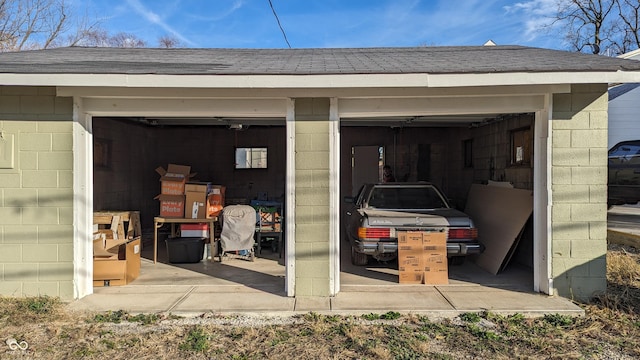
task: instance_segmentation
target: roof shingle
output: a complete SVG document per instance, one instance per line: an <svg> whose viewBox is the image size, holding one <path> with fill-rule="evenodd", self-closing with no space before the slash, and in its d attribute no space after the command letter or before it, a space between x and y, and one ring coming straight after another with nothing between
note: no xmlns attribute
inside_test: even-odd
<svg viewBox="0 0 640 360"><path fill-rule="evenodd" d="M61 74L155 74L178 75L297 75L320 74L403 74L416 73L439 74L505 73L514 72L584 72L607 71L640 71L640 62L616 58L555 50L515 46L476 46L470 47L359 48L285 49L201 49L97 48L73 47L6 53L0 53L0 73Z"/></svg>

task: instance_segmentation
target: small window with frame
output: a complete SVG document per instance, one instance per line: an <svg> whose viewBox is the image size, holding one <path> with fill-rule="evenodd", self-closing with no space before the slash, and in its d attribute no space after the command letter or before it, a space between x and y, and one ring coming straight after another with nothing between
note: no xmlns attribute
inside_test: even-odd
<svg viewBox="0 0 640 360"><path fill-rule="evenodd" d="M267 147L240 147L235 149L235 169L267 169Z"/></svg>
<svg viewBox="0 0 640 360"><path fill-rule="evenodd" d="M531 164L532 154L532 134L530 126L525 128L516 129L511 131L511 166L529 165Z"/></svg>
<svg viewBox="0 0 640 360"><path fill-rule="evenodd" d="M464 168L473 168L473 139L468 139L463 141L463 162Z"/></svg>

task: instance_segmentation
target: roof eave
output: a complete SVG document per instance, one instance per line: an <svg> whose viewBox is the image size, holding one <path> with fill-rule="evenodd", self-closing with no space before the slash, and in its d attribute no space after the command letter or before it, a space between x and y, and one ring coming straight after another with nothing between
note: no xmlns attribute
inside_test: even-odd
<svg viewBox="0 0 640 360"><path fill-rule="evenodd" d="M397 88L426 87L433 88L487 86L577 84L603 84L640 82L640 71L591 71L587 72L518 72L498 73L410 74L332 74L310 75L174 75L140 74L32 74L5 73L0 74L0 85L29 86L120 87L143 88L153 87L174 88L239 88L266 89L283 88Z"/></svg>

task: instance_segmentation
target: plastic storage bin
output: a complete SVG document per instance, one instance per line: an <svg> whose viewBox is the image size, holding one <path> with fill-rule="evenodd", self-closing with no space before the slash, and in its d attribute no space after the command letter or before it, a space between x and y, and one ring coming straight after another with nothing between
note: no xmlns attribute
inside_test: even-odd
<svg viewBox="0 0 640 360"><path fill-rule="evenodd" d="M205 238L195 237L182 237L178 238L170 238L165 240L167 248L168 260L171 263L196 263L201 261L203 257L205 242Z"/></svg>

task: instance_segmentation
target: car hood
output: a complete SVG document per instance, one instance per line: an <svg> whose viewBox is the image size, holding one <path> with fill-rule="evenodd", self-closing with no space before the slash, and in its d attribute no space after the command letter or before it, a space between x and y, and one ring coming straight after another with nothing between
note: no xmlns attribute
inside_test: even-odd
<svg viewBox="0 0 640 360"><path fill-rule="evenodd" d="M408 211L387 210L369 209L361 209L362 215L368 218L371 225L383 225L391 222L396 223L400 222L405 223L402 219L410 219L414 221L419 218L431 226L472 226L470 219L465 213L455 209L412 210ZM389 221L384 221L385 217Z"/></svg>

